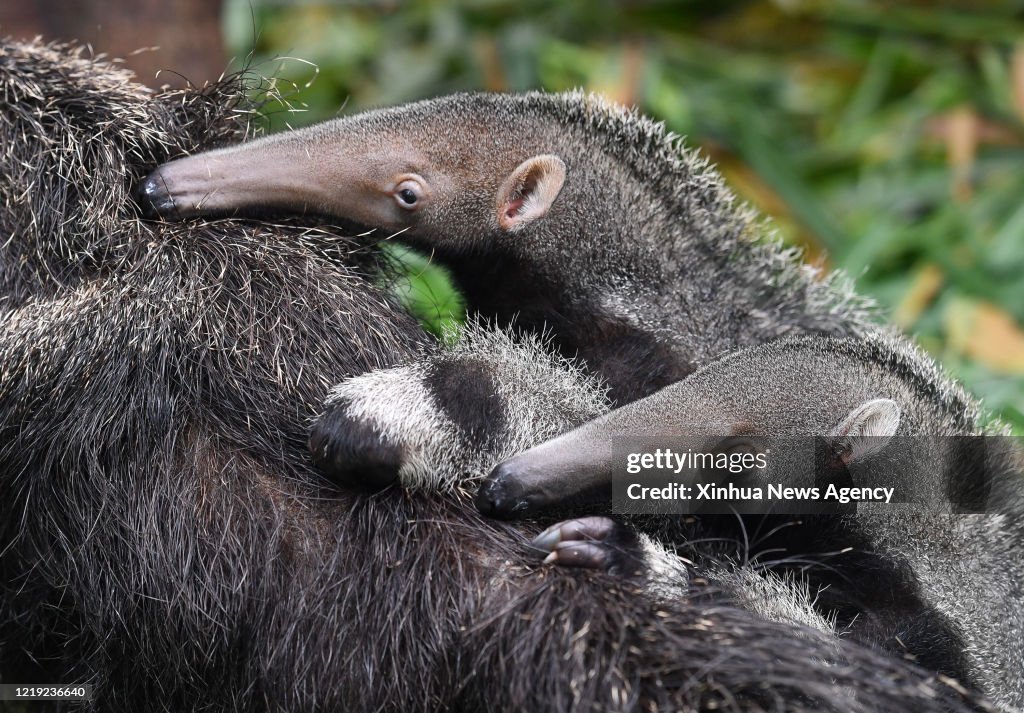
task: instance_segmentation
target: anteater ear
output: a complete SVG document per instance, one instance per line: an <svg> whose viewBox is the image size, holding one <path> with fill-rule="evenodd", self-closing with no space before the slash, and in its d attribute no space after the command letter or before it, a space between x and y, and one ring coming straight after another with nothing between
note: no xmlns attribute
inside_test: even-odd
<svg viewBox="0 0 1024 713"><path fill-rule="evenodd" d="M533 221L546 215L563 186L566 174L566 167L562 160L554 155L545 154L532 157L522 163L512 172L499 189L496 203L498 224L503 230L514 231Z"/></svg>
<svg viewBox="0 0 1024 713"><path fill-rule="evenodd" d="M898 430L901 419L901 410L897 403L889 399L873 399L863 403L850 412L843 420L829 435L829 439L835 451L844 463L856 462L883 449Z"/></svg>

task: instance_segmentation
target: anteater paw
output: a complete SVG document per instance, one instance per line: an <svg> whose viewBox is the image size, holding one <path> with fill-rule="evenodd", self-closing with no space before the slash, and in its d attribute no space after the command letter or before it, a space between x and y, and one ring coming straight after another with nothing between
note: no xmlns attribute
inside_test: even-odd
<svg viewBox="0 0 1024 713"><path fill-rule="evenodd" d="M638 538L632 529L610 518L598 516L591 516L560 522L550 527L534 539L531 545L545 554L544 562L566 566L599 569L618 574L633 575L640 574L644 570L643 555Z"/></svg>

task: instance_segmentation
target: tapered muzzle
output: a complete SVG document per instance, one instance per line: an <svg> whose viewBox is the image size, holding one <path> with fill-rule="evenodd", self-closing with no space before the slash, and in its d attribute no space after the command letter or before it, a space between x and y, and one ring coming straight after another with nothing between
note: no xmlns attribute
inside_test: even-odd
<svg viewBox="0 0 1024 713"><path fill-rule="evenodd" d="M319 159L324 150L315 151L305 141L276 136L173 160L158 167L142 180L135 190L135 196L143 212L149 217L182 218L200 215L230 215L252 213L272 209L294 212L323 211L347 217L345 209L331 210L339 195L347 193L339 187L353 184L353 176L329 170L331 162Z"/></svg>
<svg viewBox="0 0 1024 713"><path fill-rule="evenodd" d="M518 519L537 515L546 512L561 512L584 509L594 512L604 512L610 507L612 487L612 453L608 442L599 441L584 427L537 446L496 466L482 484L477 494L475 503L482 514L502 519Z"/></svg>

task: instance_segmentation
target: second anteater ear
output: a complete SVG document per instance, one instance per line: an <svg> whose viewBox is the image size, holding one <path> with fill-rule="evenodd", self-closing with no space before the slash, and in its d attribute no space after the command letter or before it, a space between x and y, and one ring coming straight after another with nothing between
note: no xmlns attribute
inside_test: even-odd
<svg viewBox="0 0 1024 713"><path fill-rule="evenodd" d="M555 155L543 154L528 159L519 165L508 177L499 189L496 203L498 224L503 230L514 231L533 221L546 215L563 186L566 175L566 167L562 160Z"/></svg>
<svg viewBox="0 0 1024 713"><path fill-rule="evenodd" d="M864 402L851 411L829 435L829 439L841 459L845 463L856 462L883 449L896 433L901 420L901 410L897 403L889 399L880 398Z"/></svg>

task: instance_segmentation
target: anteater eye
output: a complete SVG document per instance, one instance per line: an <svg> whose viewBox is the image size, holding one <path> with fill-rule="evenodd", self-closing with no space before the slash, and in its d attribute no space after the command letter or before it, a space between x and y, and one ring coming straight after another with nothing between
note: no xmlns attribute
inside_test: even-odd
<svg viewBox="0 0 1024 713"><path fill-rule="evenodd" d="M410 211L417 209L422 200L423 194L423 187L417 180L407 179L402 181L394 188L393 193L395 199L400 207Z"/></svg>

